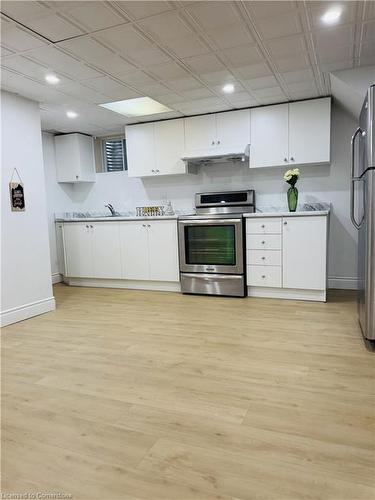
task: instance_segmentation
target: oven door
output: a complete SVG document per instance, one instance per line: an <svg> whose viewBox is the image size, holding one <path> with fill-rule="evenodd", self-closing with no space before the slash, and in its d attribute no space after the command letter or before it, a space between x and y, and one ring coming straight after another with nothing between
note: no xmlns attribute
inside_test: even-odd
<svg viewBox="0 0 375 500"><path fill-rule="evenodd" d="M236 218L230 219L205 219L183 220L179 220L179 238L180 272L212 273L235 274L243 274L244 270L243 235L243 220Z"/></svg>

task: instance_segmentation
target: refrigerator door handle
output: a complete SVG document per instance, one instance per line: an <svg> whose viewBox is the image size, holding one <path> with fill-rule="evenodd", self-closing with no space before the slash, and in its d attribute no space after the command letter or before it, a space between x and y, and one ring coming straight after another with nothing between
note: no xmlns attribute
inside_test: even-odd
<svg viewBox="0 0 375 500"><path fill-rule="evenodd" d="M364 213L361 220L362 221L357 222L355 218L355 182L363 182L364 178L355 176L355 142L357 135L364 132L362 130L359 126L352 137L351 142L351 173L350 196L350 215L351 221L355 228L359 230L363 224L364 220Z"/></svg>

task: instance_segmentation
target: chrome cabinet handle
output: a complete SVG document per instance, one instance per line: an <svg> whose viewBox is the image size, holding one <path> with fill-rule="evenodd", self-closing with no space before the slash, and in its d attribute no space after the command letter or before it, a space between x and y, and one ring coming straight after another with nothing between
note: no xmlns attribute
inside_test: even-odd
<svg viewBox="0 0 375 500"><path fill-rule="evenodd" d="M159 173L161 171L158 169L157 168L156 173Z"/></svg>
<svg viewBox="0 0 375 500"><path fill-rule="evenodd" d="M290 160L293 161L295 161L293 156L292 158L291 156Z"/></svg>
<svg viewBox="0 0 375 500"><path fill-rule="evenodd" d="M355 176L355 141L358 134L360 133L364 136L364 133L360 127L358 127L353 135L351 139L351 173L350 196L350 215L351 221L355 228L359 230L363 224L364 220L364 212L361 221L359 222L356 221L354 212L355 206L355 195L354 190L355 186L355 182L363 182L364 180L363 178Z"/></svg>
<svg viewBox="0 0 375 500"><path fill-rule="evenodd" d="M152 169L152 172L155 173L155 171L156 170Z"/></svg>
<svg viewBox="0 0 375 500"><path fill-rule="evenodd" d="M218 146L221 142L222 141L218 140L217 142Z"/></svg>
<svg viewBox="0 0 375 500"><path fill-rule="evenodd" d="M87 228L89 228L89 225L84 226Z"/></svg>
<svg viewBox="0 0 375 500"><path fill-rule="evenodd" d="M260 242L263 244L265 244L265 241Z"/></svg>
<svg viewBox="0 0 375 500"><path fill-rule="evenodd" d="M263 280L265 278L267 277L264 275L262 275Z"/></svg>
<svg viewBox="0 0 375 500"><path fill-rule="evenodd" d="M215 141L212 141L211 145L214 145L215 143Z"/></svg>
<svg viewBox="0 0 375 500"><path fill-rule="evenodd" d="M90 228L93 228L93 225L90 225Z"/></svg>
<svg viewBox="0 0 375 500"><path fill-rule="evenodd" d="M286 158L284 158L284 162L288 162L288 159Z"/></svg>
<svg viewBox="0 0 375 500"><path fill-rule="evenodd" d="M262 260L265 260L265 257L263 255Z"/></svg>
<svg viewBox="0 0 375 500"><path fill-rule="evenodd" d="M78 177L80 176L76 175L76 179L80 178Z"/></svg>
<svg viewBox="0 0 375 500"><path fill-rule="evenodd" d="M284 221L283 224L286 225L287 225L287 221Z"/></svg>
<svg viewBox="0 0 375 500"><path fill-rule="evenodd" d="M146 224L142 224L142 227L146 227Z"/></svg>
<svg viewBox="0 0 375 500"><path fill-rule="evenodd" d="M149 225L148 223L147 227L151 227L150 223Z"/></svg>
<svg viewBox="0 0 375 500"><path fill-rule="evenodd" d="M261 228L265 228L265 225L263 224L262 223Z"/></svg>

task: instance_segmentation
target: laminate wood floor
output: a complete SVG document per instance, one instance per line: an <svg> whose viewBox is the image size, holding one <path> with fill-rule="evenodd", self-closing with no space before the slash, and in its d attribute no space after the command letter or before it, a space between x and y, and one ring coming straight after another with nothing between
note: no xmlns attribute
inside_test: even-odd
<svg viewBox="0 0 375 500"><path fill-rule="evenodd" d="M55 291L58 307L56 311L4 328L2 332L2 380L3 414L2 453L3 493L60 493L78 499L208 500L214 498L264 500L371 500L375 498L374 471L374 355L366 350L357 324L355 298L352 292L332 292L327 304L267 299L241 299L189 296L173 293L67 287L57 284Z"/></svg>

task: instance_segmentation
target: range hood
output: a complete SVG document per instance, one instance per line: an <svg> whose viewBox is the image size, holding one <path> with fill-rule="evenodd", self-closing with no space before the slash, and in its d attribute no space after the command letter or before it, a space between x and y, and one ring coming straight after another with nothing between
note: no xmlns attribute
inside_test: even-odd
<svg viewBox="0 0 375 500"><path fill-rule="evenodd" d="M207 154L203 154L200 156L186 156L181 159L188 165L197 166L201 166L215 164L225 163L229 162L247 164L248 166L249 160L249 153L250 145L247 145L244 151L240 152L226 152L213 154L213 151L207 152Z"/></svg>

